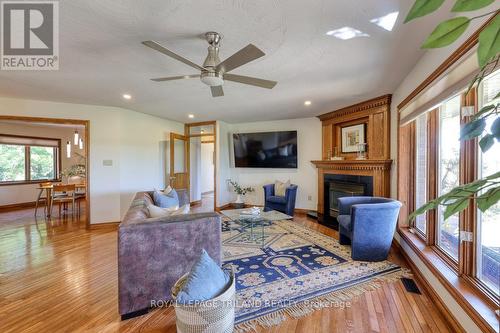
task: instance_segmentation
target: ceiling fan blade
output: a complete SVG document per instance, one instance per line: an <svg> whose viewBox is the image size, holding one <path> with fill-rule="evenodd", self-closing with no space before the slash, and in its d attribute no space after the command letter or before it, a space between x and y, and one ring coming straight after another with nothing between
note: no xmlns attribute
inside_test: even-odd
<svg viewBox="0 0 500 333"><path fill-rule="evenodd" d="M212 97L217 97L224 96L223 87L221 86L212 86L210 87L211 89Z"/></svg>
<svg viewBox="0 0 500 333"><path fill-rule="evenodd" d="M232 74L224 74L224 80L232 81L236 82L255 86L264 88L271 89L278 83L275 81L266 80L252 77L245 76Z"/></svg>
<svg viewBox="0 0 500 333"><path fill-rule="evenodd" d="M196 78L200 78L200 75L198 74L194 75L186 75L180 76L166 77L156 78L150 79L153 81L158 82L174 80L185 79Z"/></svg>
<svg viewBox="0 0 500 333"><path fill-rule="evenodd" d="M216 68L217 71L221 71L224 73L228 72L247 63L259 58L266 54L258 48L252 44L249 44L219 64Z"/></svg>
<svg viewBox="0 0 500 333"><path fill-rule="evenodd" d="M142 44L162 53L168 56L186 64L190 66L199 70L204 70L204 68L179 55L169 50L162 46L158 43L154 41L143 41Z"/></svg>

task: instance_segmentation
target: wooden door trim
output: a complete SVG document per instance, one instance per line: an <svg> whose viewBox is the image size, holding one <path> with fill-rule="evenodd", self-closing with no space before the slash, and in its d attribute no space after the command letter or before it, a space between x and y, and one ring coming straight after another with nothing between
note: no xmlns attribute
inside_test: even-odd
<svg viewBox="0 0 500 333"><path fill-rule="evenodd" d="M171 182L171 178L175 173L175 156L174 152L175 148L175 140L181 140L185 142L184 149L184 169L185 167L184 173L188 173L187 182L187 190L189 195L190 187L190 181L189 177L190 173L190 158L189 138L184 135L172 132L170 134L170 165L169 182L169 186Z"/></svg>
<svg viewBox="0 0 500 333"><path fill-rule="evenodd" d="M213 136L214 150L214 157L216 157L218 149L217 144L217 121L206 121L202 122L189 123L185 124L185 135L189 138L193 137L206 136ZM205 133L202 135L196 134L190 135L190 131L192 127L203 126L207 125L213 125L213 133ZM214 211L217 211L217 162L215 158L214 159L214 198ZM209 142L204 142L207 143Z"/></svg>

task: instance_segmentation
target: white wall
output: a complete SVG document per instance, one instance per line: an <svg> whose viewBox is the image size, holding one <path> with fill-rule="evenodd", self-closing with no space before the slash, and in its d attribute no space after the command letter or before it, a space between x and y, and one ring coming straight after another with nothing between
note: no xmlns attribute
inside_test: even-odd
<svg viewBox="0 0 500 333"><path fill-rule="evenodd" d="M0 115L30 116L37 117L81 119L90 121L90 188L91 224L120 221L130 202L134 193L138 191L164 187L165 183L162 156L162 141L166 139L171 131L183 133L183 124L139 113L121 108L29 100L6 98L0 98ZM113 160L113 166L103 166L103 160Z"/></svg>
<svg viewBox="0 0 500 333"><path fill-rule="evenodd" d="M0 134L6 134L28 136L33 136L57 139L61 139L61 171L75 164L86 163L74 153L76 152L84 156L85 150L81 150L73 144L73 137L76 127L54 126L50 126L39 124L25 124L6 122L0 120ZM38 184L25 184L21 185L16 185L0 186L0 206L22 203L26 203L35 201L39 192L38 188ZM66 142L70 140L72 153L70 158L66 158ZM83 140L85 141L85 134L82 126L77 128Z"/></svg>
<svg viewBox="0 0 500 333"><path fill-rule="evenodd" d="M213 154L214 150L214 143L202 143L201 146L201 160L200 183L200 190L202 193L209 192L214 190L214 158Z"/></svg>
<svg viewBox="0 0 500 333"><path fill-rule="evenodd" d="M222 121L217 121L216 128L216 146L218 147L216 153L217 179L216 188L217 186L217 192L216 205L220 207L232 201L232 194L229 190L227 180L231 178L231 168L230 157L229 136L231 133L231 125Z"/></svg>
<svg viewBox="0 0 500 333"><path fill-rule="evenodd" d="M202 194L201 185L202 172L201 157L201 140L198 136L198 138L192 138L189 140L190 148L190 202L201 200L201 192Z"/></svg>
<svg viewBox="0 0 500 333"><path fill-rule="evenodd" d="M223 167L219 172L218 201L216 205L220 206L235 200L235 195L228 187L225 180L230 178L244 186L253 186L256 191L247 195L245 199L246 203L260 205L264 205L263 185L272 183L276 180L285 181L289 180L293 183L298 185L296 208L316 210L317 206L317 168L309 161L321 159L322 140L321 135L321 121L317 118L304 118L298 119L232 124L222 124L220 131L219 153L222 158L219 162ZM232 152L230 137L231 133L246 132L281 131L298 130L298 169L239 168L235 168L231 158Z"/></svg>

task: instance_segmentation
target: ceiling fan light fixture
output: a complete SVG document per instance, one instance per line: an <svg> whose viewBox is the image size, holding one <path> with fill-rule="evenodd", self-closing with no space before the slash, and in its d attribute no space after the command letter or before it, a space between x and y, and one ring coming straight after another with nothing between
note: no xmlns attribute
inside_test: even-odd
<svg viewBox="0 0 500 333"><path fill-rule="evenodd" d="M223 85L224 82L222 74L221 74L217 72L205 72L203 73L202 73L200 78L203 83L209 86L219 86Z"/></svg>

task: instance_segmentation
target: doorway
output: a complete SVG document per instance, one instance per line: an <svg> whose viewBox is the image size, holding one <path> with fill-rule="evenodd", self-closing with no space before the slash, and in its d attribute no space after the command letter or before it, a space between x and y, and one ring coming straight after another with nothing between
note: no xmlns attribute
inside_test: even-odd
<svg viewBox="0 0 500 333"><path fill-rule="evenodd" d="M201 206L200 210L209 210L211 211L216 209L216 149L216 121L201 122L188 124L185 125L185 132L184 136L189 140L189 170L190 172L189 179L190 199L193 206Z"/></svg>
<svg viewBox="0 0 500 333"><path fill-rule="evenodd" d="M89 152L90 138L89 121L83 120L31 117L1 115L0 120L0 143L2 147L2 152L12 157L8 160L18 163L10 163L5 165L0 176L0 190L2 197L7 201L0 204L2 211L35 207L38 200L37 194L43 184L72 184L78 189L79 195L78 216L81 208L86 228L90 229L90 205Z"/></svg>

